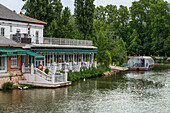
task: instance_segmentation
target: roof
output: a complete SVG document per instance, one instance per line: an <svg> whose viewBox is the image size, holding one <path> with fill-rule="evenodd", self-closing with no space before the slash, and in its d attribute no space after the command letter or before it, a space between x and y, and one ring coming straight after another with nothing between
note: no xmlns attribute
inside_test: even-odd
<svg viewBox="0 0 170 113"><path fill-rule="evenodd" d="M31 23L42 24L47 24L47 23L33 18L23 15L19 14L19 15L27 20Z"/></svg>
<svg viewBox="0 0 170 113"><path fill-rule="evenodd" d="M30 46L36 48L34 47L42 48L72 48L79 49L77 48L90 49L97 49L97 47L93 46L88 46L74 45L64 45L50 44L33 44Z"/></svg>
<svg viewBox="0 0 170 113"><path fill-rule="evenodd" d="M0 5L0 19L11 20L19 21L26 22L30 22L28 20L20 16L6 7L1 4Z"/></svg>
<svg viewBox="0 0 170 113"><path fill-rule="evenodd" d="M21 15L19 13L19 15L16 13L12 11L6 7L1 4L0 5L0 19L14 21L20 22L31 23L42 24L46 24L48 23L35 19L31 18L27 16Z"/></svg>
<svg viewBox="0 0 170 113"><path fill-rule="evenodd" d="M72 53L74 52L79 53L83 53L81 52L86 53L97 53L97 50L90 50L76 49L35 49L37 53L38 52L60 52L64 53L62 52L66 53L71 52Z"/></svg>
<svg viewBox="0 0 170 113"><path fill-rule="evenodd" d="M20 44L12 40L0 35L0 46L22 46Z"/></svg>

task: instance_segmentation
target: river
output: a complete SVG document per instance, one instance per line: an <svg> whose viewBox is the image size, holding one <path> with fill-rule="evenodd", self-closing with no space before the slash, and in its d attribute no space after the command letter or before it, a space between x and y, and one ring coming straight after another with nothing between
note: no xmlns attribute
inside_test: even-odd
<svg viewBox="0 0 170 113"><path fill-rule="evenodd" d="M34 113L53 112L62 113L67 112L75 113L79 112L84 113L90 113L94 112L101 113L157 113L170 113L170 69L166 68L161 68L161 69L144 72L122 72L116 73L110 76L87 79L85 81L81 80L77 82L73 83L73 85L68 87L58 88L54 89L36 88L24 90L0 91L0 113L12 112L15 113Z"/></svg>

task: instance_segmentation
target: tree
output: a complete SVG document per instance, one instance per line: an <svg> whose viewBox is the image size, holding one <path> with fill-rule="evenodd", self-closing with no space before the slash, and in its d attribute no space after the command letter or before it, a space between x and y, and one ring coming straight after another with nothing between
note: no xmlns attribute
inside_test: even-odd
<svg viewBox="0 0 170 113"><path fill-rule="evenodd" d="M42 21L47 22L47 25L45 25L44 34L44 36L48 36L52 37L56 28L56 27L60 27L61 19L61 12L63 7L61 3L61 0L27 0L22 9L23 10L25 10L25 15Z"/></svg>
<svg viewBox="0 0 170 113"><path fill-rule="evenodd" d="M131 43L129 47L128 48L128 53L132 55L136 55L140 54L140 53L142 50L141 45L140 47L141 43L141 39L140 41L139 36L136 30L134 28L133 33L130 37Z"/></svg>
<svg viewBox="0 0 170 113"><path fill-rule="evenodd" d="M93 29L94 13L95 6L94 4L94 0L75 0L75 4L74 2L75 8L74 13L75 17L75 21L78 26L79 31L83 33L84 37L84 39L90 39L90 37L93 37Z"/></svg>
<svg viewBox="0 0 170 113"><path fill-rule="evenodd" d="M170 34L169 36L164 42L164 49L165 55L166 53L169 57L170 55Z"/></svg>

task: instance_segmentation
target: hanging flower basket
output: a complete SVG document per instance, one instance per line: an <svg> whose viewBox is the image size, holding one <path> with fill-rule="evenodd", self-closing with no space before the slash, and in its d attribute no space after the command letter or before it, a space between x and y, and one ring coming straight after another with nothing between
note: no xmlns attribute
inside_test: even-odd
<svg viewBox="0 0 170 113"><path fill-rule="evenodd" d="M59 63L63 62L61 61L63 60L59 59Z"/></svg>
<svg viewBox="0 0 170 113"><path fill-rule="evenodd" d="M72 62L72 59L69 59L69 62Z"/></svg>
<svg viewBox="0 0 170 113"><path fill-rule="evenodd" d="M81 59L79 59L79 62L81 62Z"/></svg>

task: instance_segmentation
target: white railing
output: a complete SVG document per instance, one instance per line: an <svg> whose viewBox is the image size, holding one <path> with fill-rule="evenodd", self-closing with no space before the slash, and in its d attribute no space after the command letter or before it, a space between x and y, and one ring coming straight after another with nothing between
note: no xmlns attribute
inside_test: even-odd
<svg viewBox="0 0 170 113"><path fill-rule="evenodd" d="M75 45L88 46L92 46L92 41L84 40L78 40L72 39L58 38L54 38L44 37L44 44L50 44L65 45Z"/></svg>
<svg viewBox="0 0 170 113"><path fill-rule="evenodd" d="M31 73L31 68L29 67L25 67L25 73Z"/></svg>
<svg viewBox="0 0 170 113"><path fill-rule="evenodd" d="M43 78L48 81L52 81L52 76L47 74L46 73L42 71L37 68L34 68L34 74L35 74Z"/></svg>
<svg viewBox="0 0 170 113"><path fill-rule="evenodd" d="M61 82L65 81L65 75L62 73L57 72L56 74L55 72L55 82Z"/></svg>

